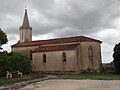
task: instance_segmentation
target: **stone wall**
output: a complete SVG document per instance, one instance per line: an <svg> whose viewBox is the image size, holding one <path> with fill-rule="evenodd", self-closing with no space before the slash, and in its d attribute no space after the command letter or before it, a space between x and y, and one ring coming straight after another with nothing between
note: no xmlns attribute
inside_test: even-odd
<svg viewBox="0 0 120 90"><path fill-rule="evenodd" d="M74 50L67 50L65 51L57 51L45 52L41 52L33 53L33 58L32 63L33 67L33 71L75 71L76 69L76 62L75 64L76 56L75 58L76 51ZM63 56L62 58L63 52L67 53L66 54L66 62L63 62ZM46 63L43 63L43 54L46 54Z"/></svg>
<svg viewBox="0 0 120 90"><path fill-rule="evenodd" d="M22 53L27 54L28 58L30 58L30 50L33 50L37 48L39 46L30 46L26 47L12 47L12 52L18 52Z"/></svg>
<svg viewBox="0 0 120 90"><path fill-rule="evenodd" d="M99 72L101 71L101 66L102 62L101 57L101 47L99 42L92 42L88 41L90 42L78 42L79 44L75 50L67 50L65 51L66 53L66 61L67 59L66 63L63 63L62 60L62 54L64 51L56 51L44 52L40 52L32 53L32 59L33 71L85 71L91 68L96 71ZM40 46L29 46L27 47L13 47L12 50L14 52L19 52L26 53L30 58L30 50L33 50L39 47ZM93 51L93 56L92 61L94 62L91 62L91 61L88 54L88 50L89 46L91 46ZM47 61L44 65L43 62L43 54L45 53L47 57ZM75 43L77 43L76 41ZM52 45L51 43L50 45Z"/></svg>
<svg viewBox="0 0 120 90"><path fill-rule="evenodd" d="M21 30L20 31L20 42L28 42L32 41L32 30L27 29L23 29Z"/></svg>
<svg viewBox="0 0 120 90"><path fill-rule="evenodd" d="M93 66L93 70L97 71L97 72L101 71L101 63L102 65L101 58L101 50L100 43L96 42L81 42L80 45L81 51L80 49L81 55L81 65L82 63L81 68L83 70L87 70L88 68L92 68ZM88 50L89 46L91 46L93 51L93 52L92 62L93 60L92 64L88 54Z"/></svg>

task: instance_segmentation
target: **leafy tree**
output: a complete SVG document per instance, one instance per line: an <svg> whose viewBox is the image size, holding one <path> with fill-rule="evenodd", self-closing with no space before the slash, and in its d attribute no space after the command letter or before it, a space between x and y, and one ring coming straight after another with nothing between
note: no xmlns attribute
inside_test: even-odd
<svg viewBox="0 0 120 90"><path fill-rule="evenodd" d="M120 43L119 43L115 45L114 50L113 56L114 60L113 60L115 68L116 73L119 74L120 74Z"/></svg>
<svg viewBox="0 0 120 90"><path fill-rule="evenodd" d="M32 69L30 60L28 59L27 55L19 53L12 53L14 52L8 53L4 51L5 52L0 52L0 76L5 76L7 70L8 71L14 71L19 70L24 74L30 73Z"/></svg>
<svg viewBox="0 0 120 90"><path fill-rule="evenodd" d="M20 53L12 53L11 57L10 55L9 57L10 65L9 66L11 67L12 71L14 71L19 70L23 72L24 74L32 72L31 71L31 65L30 61L27 56L27 55ZM11 54L11 53L10 52L10 54Z"/></svg>
<svg viewBox="0 0 120 90"><path fill-rule="evenodd" d="M0 49L3 49L1 47L2 45L7 43L8 41L6 33L4 33L1 29L0 27Z"/></svg>

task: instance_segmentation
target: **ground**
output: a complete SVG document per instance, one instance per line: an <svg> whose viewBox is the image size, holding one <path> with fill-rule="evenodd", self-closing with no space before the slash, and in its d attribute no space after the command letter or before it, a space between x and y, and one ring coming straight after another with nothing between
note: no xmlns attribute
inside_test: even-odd
<svg viewBox="0 0 120 90"><path fill-rule="evenodd" d="M30 84L20 89L21 90L63 90L61 89L66 90L119 90L120 84L120 80L81 80L65 79L54 79L50 80L46 80L41 82L33 83L35 84Z"/></svg>
<svg viewBox="0 0 120 90"><path fill-rule="evenodd" d="M60 89L69 90L109 90L119 90L120 82L120 75L114 74L101 74L89 73L73 74L46 74L36 73L32 73L28 75L24 75L22 78L18 78L6 79L5 77L1 77L0 80L0 90L62 90Z"/></svg>

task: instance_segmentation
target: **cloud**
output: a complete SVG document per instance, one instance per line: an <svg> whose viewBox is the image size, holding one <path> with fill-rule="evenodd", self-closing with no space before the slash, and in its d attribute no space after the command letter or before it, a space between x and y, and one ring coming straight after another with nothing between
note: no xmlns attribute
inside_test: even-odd
<svg viewBox="0 0 120 90"><path fill-rule="evenodd" d="M78 30L83 34L88 34L96 32L105 28L107 28L111 27L111 26L110 22L112 21L110 20L120 16L119 15L118 11L119 9L119 4L117 3L120 3L118 0L118 2L113 0L107 1L99 0L95 1L97 0L76 0L76 2L72 0L63 0L65 1L57 0L45 0L43 1L39 1L31 3L31 7L35 7L34 13L36 10L37 15L41 18L37 18L37 20L33 18L33 23L34 21L33 28L35 29L34 33L35 35L39 33L36 33L41 30L41 34L49 33L53 32L57 30L59 31L65 29L66 27L70 28L72 27L75 31ZM37 24L35 23L36 21L37 23ZM39 28L37 27L38 25L39 27ZM100 29L101 27L102 29ZM70 35L69 33L68 35ZM44 5L41 5L42 4ZM65 32L66 34L66 31Z"/></svg>
<svg viewBox="0 0 120 90"><path fill-rule="evenodd" d="M102 50L102 58L104 63L111 62L113 61L113 56L112 58L113 53L113 49L116 43L117 45L120 41L120 37L119 39L120 35L119 32L120 34L120 30L118 29L114 29L110 28L112 29L105 29L101 31L99 31L90 35L91 37L98 38L103 42L101 46Z"/></svg>
<svg viewBox="0 0 120 90"><path fill-rule="evenodd" d="M31 0L27 1L23 0L0 0L0 13L1 11L0 18L0 27L7 33L9 40L8 46L9 44L9 46L14 43L16 43L19 39L19 28L22 24L23 20L24 12L25 5L27 5L28 12L30 24L32 26L33 30L33 39L46 39L51 38L68 36L83 35L90 36L94 38L99 39L103 41L102 48L103 58L105 63L106 62L110 61L109 55L110 56L112 56L112 49L114 46L116 42L117 44L120 40L119 37L120 37L119 33L120 25L120 1L118 0L68 0Z"/></svg>

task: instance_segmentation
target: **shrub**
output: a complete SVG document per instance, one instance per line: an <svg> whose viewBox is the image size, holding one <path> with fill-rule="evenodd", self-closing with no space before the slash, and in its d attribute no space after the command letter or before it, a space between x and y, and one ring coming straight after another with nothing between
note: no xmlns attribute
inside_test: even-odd
<svg viewBox="0 0 120 90"><path fill-rule="evenodd" d="M0 76L2 76L6 74L6 71L12 71L21 70L19 71L23 72L23 74L26 74L31 72L31 65L30 61L25 54L17 53L9 53L4 52L0 53Z"/></svg>
<svg viewBox="0 0 120 90"><path fill-rule="evenodd" d="M120 43L119 43L115 45L114 50L113 56L114 60L115 61L113 61L115 66L115 70L117 74L120 74Z"/></svg>

